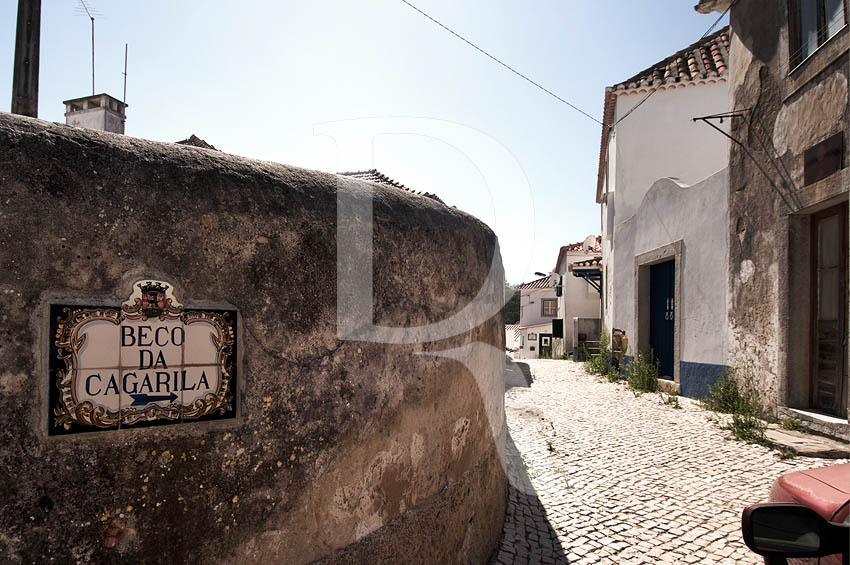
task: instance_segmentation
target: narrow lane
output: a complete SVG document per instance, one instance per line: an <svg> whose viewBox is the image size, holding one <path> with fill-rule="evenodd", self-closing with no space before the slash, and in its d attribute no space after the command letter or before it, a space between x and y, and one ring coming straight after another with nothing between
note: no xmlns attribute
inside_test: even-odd
<svg viewBox="0 0 850 565"><path fill-rule="evenodd" d="M658 394L636 395L624 385L607 383L585 373L581 364L568 361L528 360L509 368L506 410L509 433L508 469L511 480L509 508L496 563L760 563L761 559L746 548L740 536L740 511L748 504L766 499L773 479L786 472L847 461L799 458L784 461L768 448L738 442L711 420L712 414L688 399L680 398L681 410L664 404ZM530 387L515 376L519 367L534 375Z"/></svg>

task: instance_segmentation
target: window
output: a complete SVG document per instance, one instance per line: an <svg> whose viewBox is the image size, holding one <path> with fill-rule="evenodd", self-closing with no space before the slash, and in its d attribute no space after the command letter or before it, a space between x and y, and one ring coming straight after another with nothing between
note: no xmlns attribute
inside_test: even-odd
<svg viewBox="0 0 850 565"><path fill-rule="evenodd" d="M537 339L537 334L533 333L529 333L528 336L528 340L531 341L536 341Z"/></svg>
<svg viewBox="0 0 850 565"><path fill-rule="evenodd" d="M542 316L548 316L553 317L557 315L557 299L542 299Z"/></svg>
<svg viewBox="0 0 850 565"><path fill-rule="evenodd" d="M821 45L843 28L846 22L844 0L789 0L789 31L790 59L791 68L795 67L808 57Z"/></svg>

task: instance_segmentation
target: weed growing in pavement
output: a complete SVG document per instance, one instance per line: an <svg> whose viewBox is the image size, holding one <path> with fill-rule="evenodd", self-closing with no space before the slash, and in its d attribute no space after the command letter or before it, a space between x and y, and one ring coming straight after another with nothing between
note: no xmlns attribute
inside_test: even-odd
<svg viewBox="0 0 850 565"><path fill-rule="evenodd" d="M787 460L795 458L797 454L793 449L784 447L777 448L779 458L782 460Z"/></svg>
<svg viewBox="0 0 850 565"><path fill-rule="evenodd" d="M799 420L795 418L786 418L779 422L779 427L785 430L793 431L797 431L805 433L812 433L812 429L808 426Z"/></svg>
<svg viewBox="0 0 850 565"><path fill-rule="evenodd" d="M732 414L738 412L742 404L743 400L736 381L732 373L728 372L717 380L715 384L708 387L708 397L701 403L704 407L712 411L721 413Z"/></svg>
<svg viewBox="0 0 850 565"><path fill-rule="evenodd" d="M600 338L600 345L599 352L591 356L583 345L582 350L585 360L585 368L587 372L601 377L611 383L621 382L622 376L612 363L611 339L607 329L603 328Z"/></svg>
<svg viewBox="0 0 850 565"><path fill-rule="evenodd" d="M705 407L713 411L732 415L731 421L722 427L732 432L735 438L742 441L769 446L770 442L765 435L766 424L762 419L763 411L763 405L758 391L753 384L752 377L749 372L744 372L742 376L736 379L736 371L731 370L719 379L714 386L709 386L709 397L702 403Z"/></svg>
<svg viewBox="0 0 850 565"><path fill-rule="evenodd" d="M656 392L658 389L658 380L659 368L658 361L654 359L652 352L648 357L638 353L632 361L626 365L625 370L626 377L629 387L637 393L646 392Z"/></svg>
<svg viewBox="0 0 850 565"><path fill-rule="evenodd" d="M765 445L769 445L769 441L766 437L764 433L766 426L762 420L757 415L747 414L732 414L732 422L723 427L732 432L736 439L749 443Z"/></svg>
<svg viewBox="0 0 850 565"><path fill-rule="evenodd" d="M555 449L551 440L546 440L547 448L549 452L555 452Z"/></svg>
<svg viewBox="0 0 850 565"><path fill-rule="evenodd" d="M611 361L610 336L606 328L603 327L600 338L599 353L590 356L584 348L585 358L585 368L588 373L605 376L611 372L612 368Z"/></svg>
<svg viewBox="0 0 850 565"><path fill-rule="evenodd" d="M678 395L671 393L665 395L663 392L659 391L662 401L664 405L672 406L675 409L682 409L682 407L679 403L678 399Z"/></svg>

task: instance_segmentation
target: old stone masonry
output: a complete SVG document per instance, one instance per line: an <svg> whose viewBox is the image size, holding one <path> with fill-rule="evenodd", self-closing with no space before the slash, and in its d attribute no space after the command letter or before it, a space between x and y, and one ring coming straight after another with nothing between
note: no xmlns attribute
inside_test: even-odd
<svg viewBox="0 0 850 565"><path fill-rule="evenodd" d="M506 409L510 438L508 442L508 470L511 480L509 505L500 548L493 563L761 563L761 558L747 550L740 535L740 514L745 505L766 500L773 480L782 473L847 461L804 458L782 460L768 448L738 442L711 420L713 415L691 400L680 398L681 410L663 403L659 394L636 395L623 385L607 383L585 373L581 365L570 361L530 360L508 365ZM534 378L530 386L520 371Z"/></svg>

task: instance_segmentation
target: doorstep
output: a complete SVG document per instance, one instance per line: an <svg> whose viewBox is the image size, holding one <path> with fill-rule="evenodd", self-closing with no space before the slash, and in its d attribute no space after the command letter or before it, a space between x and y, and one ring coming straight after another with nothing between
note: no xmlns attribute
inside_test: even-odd
<svg viewBox="0 0 850 565"><path fill-rule="evenodd" d="M779 407L778 414L780 418L788 418L795 419L803 423L811 429L814 433L844 442L850 443L850 422L844 419L809 410L785 407Z"/></svg>
<svg viewBox="0 0 850 565"><path fill-rule="evenodd" d="M830 438L798 431L781 429L777 424L769 424L765 436L777 446L790 450L800 456L836 459L850 458L850 444Z"/></svg>

